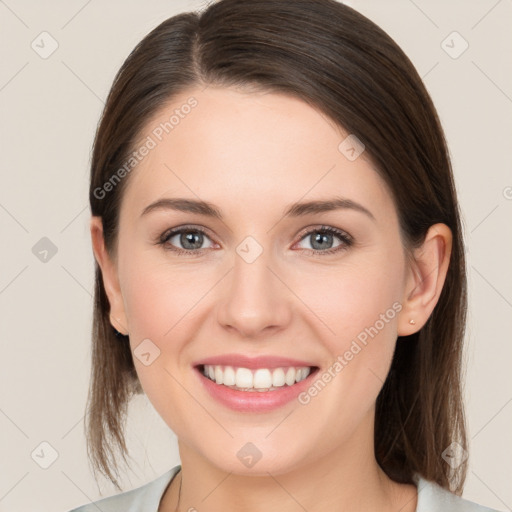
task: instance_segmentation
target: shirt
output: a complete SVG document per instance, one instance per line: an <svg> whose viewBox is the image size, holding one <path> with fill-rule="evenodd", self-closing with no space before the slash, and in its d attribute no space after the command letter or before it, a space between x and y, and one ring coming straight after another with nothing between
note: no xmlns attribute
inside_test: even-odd
<svg viewBox="0 0 512 512"><path fill-rule="evenodd" d="M159 505L165 491L175 475L179 472L182 466L178 465L154 480L135 489L98 500L74 509L68 512L158 512ZM418 491L418 499L416 512L499 512L494 509L488 508L462 498L452 493L433 482L428 481L416 474L414 478Z"/></svg>

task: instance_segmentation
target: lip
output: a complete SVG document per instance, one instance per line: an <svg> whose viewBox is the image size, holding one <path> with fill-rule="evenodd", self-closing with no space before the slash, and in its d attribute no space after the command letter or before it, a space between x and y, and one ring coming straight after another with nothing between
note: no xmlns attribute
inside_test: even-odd
<svg viewBox="0 0 512 512"><path fill-rule="evenodd" d="M269 355L265 356L249 357L245 355L232 353L234 354L227 354L206 358L192 364L196 367L203 365L210 365L231 366L252 369L264 368L273 369L281 367L288 367L292 366L297 367L311 367L318 366L310 362L291 358Z"/></svg>
<svg viewBox="0 0 512 512"><path fill-rule="evenodd" d="M306 390L311 384L313 379L319 371L319 367L314 367L307 378L291 386L285 385L278 389L270 391L241 391L230 388L226 386L217 384L205 376L202 372L202 365L194 366L194 373L198 376L200 383L211 397L224 406L237 412L252 413L261 413L270 412L280 408L297 398L299 394ZM300 366L311 366L301 362Z"/></svg>

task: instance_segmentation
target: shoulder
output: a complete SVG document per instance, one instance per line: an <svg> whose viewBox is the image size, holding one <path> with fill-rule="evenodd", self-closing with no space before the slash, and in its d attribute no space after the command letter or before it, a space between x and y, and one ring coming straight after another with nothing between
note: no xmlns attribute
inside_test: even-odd
<svg viewBox="0 0 512 512"><path fill-rule="evenodd" d="M172 479L182 467L178 465L168 471L156 479L145 484L137 488L112 496L101 499L84 505L74 509L68 512L98 512L99 509L103 512L157 512L159 504L165 490Z"/></svg>
<svg viewBox="0 0 512 512"><path fill-rule="evenodd" d="M499 512L494 509L489 508L462 498L452 493L435 483L427 480L418 475L415 478L418 490L418 500L416 512L443 512L447 511L454 512Z"/></svg>

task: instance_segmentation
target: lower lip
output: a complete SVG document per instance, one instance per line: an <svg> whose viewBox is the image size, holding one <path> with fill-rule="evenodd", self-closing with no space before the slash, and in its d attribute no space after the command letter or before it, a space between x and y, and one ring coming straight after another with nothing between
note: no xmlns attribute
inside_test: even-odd
<svg viewBox="0 0 512 512"><path fill-rule="evenodd" d="M310 386L312 377L317 373L318 367L311 371L307 378L291 386L286 385L276 390L262 392L260 391L240 391L218 384L205 376L202 372L200 368L196 367L195 370L199 377L202 384L206 389L210 395L220 403L229 408L239 412L256 412L254 413L268 412L279 408L293 400Z"/></svg>

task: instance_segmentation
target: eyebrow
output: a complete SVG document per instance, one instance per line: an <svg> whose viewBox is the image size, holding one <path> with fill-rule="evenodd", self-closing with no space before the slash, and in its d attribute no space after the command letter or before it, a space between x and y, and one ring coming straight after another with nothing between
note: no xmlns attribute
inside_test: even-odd
<svg viewBox="0 0 512 512"><path fill-rule="evenodd" d="M283 215L285 217L297 217L343 209L350 209L364 214L376 222L376 220L373 214L366 208L362 205L350 199L339 197L332 197L334 198L323 200L315 200L304 202L298 202L288 206ZM197 214L221 220L223 219L221 211L212 204L208 202L199 200L182 198L162 198L145 207L141 214L142 217L155 210L172 210Z"/></svg>

